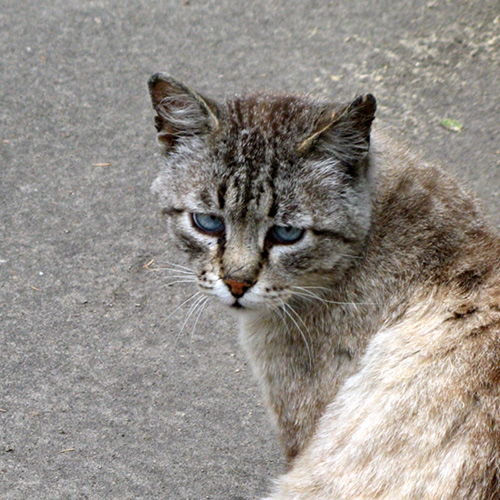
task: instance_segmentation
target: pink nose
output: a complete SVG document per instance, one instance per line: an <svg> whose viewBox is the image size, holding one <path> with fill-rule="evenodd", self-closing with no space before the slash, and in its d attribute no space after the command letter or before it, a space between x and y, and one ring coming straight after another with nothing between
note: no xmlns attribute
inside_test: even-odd
<svg viewBox="0 0 500 500"><path fill-rule="evenodd" d="M229 288L233 296L237 297L238 298L240 297L250 288L251 284L247 282L243 281L239 281L228 278L224 279L224 281Z"/></svg>

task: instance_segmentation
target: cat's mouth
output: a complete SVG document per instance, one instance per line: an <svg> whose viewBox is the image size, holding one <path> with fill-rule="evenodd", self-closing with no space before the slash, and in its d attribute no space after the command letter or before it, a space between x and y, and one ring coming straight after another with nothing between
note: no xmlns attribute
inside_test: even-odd
<svg viewBox="0 0 500 500"><path fill-rule="evenodd" d="M236 309L244 309L245 307L239 301L239 299L234 300L236 301L229 307Z"/></svg>

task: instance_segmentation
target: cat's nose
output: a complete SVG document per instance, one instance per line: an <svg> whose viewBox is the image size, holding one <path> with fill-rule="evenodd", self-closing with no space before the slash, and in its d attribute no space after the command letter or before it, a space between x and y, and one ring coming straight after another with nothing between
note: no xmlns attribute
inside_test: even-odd
<svg viewBox="0 0 500 500"><path fill-rule="evenodd" d="M243 296L246 291L250 288L252 284L246 281L239 281L229 278L224 278L223 280L225 284L230 288L231 293L234 297L239 298Z"/></svg>

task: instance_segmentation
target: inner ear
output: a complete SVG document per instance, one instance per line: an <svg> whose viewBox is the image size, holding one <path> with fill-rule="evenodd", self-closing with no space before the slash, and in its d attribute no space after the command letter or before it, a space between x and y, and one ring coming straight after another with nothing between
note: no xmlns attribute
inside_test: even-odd
<svg viewBox="0 0 500 500"><path fill-rule="evenodd" d="M298 147L299 153L304 154L315 149L329 153L343 161L356 162L364 158L369 151L371 125L375 117L376 105L376 99L370 94L358 97L347 105L333 105L329 108L325 108L320 112L313 131L304 139L300 143Z"/></svg>
<svg viewBox="0 0 500 500"><path fill-rule="evenodd" d="M217 106L214 102L193 91L185 84L164 73L157 73L149 79L148 84L153 106L157 114L155 121L158 134L157 139L166 152L173 148L178 140L182 137L199 136L210 133L217 129L219 125Z"/></svg>

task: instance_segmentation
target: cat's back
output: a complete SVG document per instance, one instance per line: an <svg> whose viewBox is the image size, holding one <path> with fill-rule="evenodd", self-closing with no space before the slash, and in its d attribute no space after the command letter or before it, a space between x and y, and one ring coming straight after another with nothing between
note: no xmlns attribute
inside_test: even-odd
<svg viewBox="0 0 500 500"><path fill-rule="evenodd" d="M376 137L376 148L384 163L378 171L379 176L370 246L378 248L372 253L378 257L381 247L390 273L400 275L400 293L401 307L396 317L387 316L373 339L364 358L376 357L377 346L384 346L380 370L388 372L392 365L399 380L422 380L423 387L433 389L432 378L437 379L442 375L443 382L437 401L463 397L473 402L473 406L481 407L480 401L484 400L485 411L500 424L500 402L493 404L500 393L500 235L488 222L478 206L477 202L458 181L436 166L422 161L411 153L384 138ZM452 401L448 400L443 406L453 407Z"/></svg>
<svg viewBox="0 0 500 500"><path fill-rule="evenodd" d="M304 491L314 491L313 484L324 484L326 489L299 497L309 500L333 498L497 499L500 495L500 238L484 219L472 197L454 180L438 168L421 162L414 156L382 138L374 137L374 161L378 162L374 202L374 224L369 240L365 266L360 282L371 282L370 276L381 276L378 301L391 294L394 303L368 343L356 373L347 379L318 424L317 432L298 460L295 469L289 476L293 484L304 484ZM301 474L310 470L310 479Z"/></svg>

